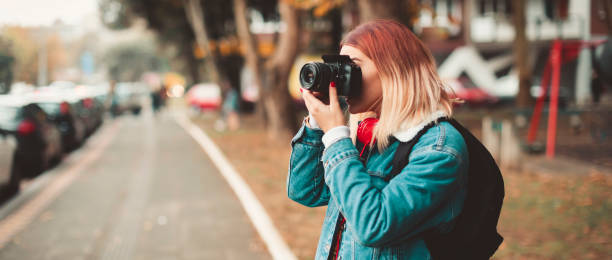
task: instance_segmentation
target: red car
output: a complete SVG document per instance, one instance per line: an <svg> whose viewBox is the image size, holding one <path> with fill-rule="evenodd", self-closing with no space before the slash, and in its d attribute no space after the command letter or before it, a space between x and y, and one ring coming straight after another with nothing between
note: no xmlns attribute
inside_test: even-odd
<svg viewBox="0 0 612 260"><path fill-rule="evenodd" d="M190 107L196 108L200 110L215 110L220 108L222 102L220 89L218 85L210 83L202 83L192 86L188 91L186 95L187 101Z"/></svg>

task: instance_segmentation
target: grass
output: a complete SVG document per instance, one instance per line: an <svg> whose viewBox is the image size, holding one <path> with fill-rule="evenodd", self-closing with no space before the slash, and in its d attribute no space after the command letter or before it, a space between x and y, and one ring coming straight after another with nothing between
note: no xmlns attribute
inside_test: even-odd
<svg viewBox="0 0 612 260"><path fill-rule="evenodd" d="M612 177L601 174L595 174L588 176L546 176L530 173L514 173L505 175L506 187L506 197L499 225L501 233L507 238L495 257L501 259L605 259L610 257L612 253L611 233L612 202L610 198L612 194Z"/></svg>

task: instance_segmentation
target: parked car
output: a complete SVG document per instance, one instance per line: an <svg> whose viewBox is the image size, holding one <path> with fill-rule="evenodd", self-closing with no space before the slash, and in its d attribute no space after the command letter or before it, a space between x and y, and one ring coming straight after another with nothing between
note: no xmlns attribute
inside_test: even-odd
<svg viewBox="0 0 612 260"><path fill-rule="evenodd" d="M13 163L13 159L17 145L17 141L14 135L10 134L4 130L0 130L0 201L1 201L11 196L17 192L19 188L20 179L18 175L14 174L15 173L12 169ZM4 116L3 115L0 109L0 117Z"/></svg>
<svg viewBox="0 0 612 260"><path fill-rule="evenodd" d="M86 131L88 135L93 133L103 122L104 112L103 104L99 100L92 97L85 97L79 101L76 105L78 114L85 123L86 127Z"/></svg>
<svg viewBox="0 0 612 260"><path fill-rule="evenodd" d="M113 115L119 115L127 111L131 112L132 114L137 115L141 112L142 108L142 104L145 98L149 95L149 91L146 85L141 83L121 82L116 85L114 92L113 101L111 107L111 111Z"/></svg>
<svg viewBox="0 0 612 260"><path fill-rule="evenodd" d="M67 102L70 106L72 114L81 121L85 129L85 136L87 136L95 131L96 128L102 123L105 109L103 104L108 88L83 85L76 85L69 82L58 81L47 87L39 88L39 91L33 96L38 100L42 100L42 102L50 102L55 103L55 112L57 112L58 104L62 102Z"/></svg>
<svg viewBox="0 0 612 260"><path fill-rule="evenodd" d="M75 104L79 116L85 123L88 135L93 133L103 122L105 109L104 106L108 89L103 86L97 86L79 85L75 87L76 100L77 98L78 100Z"/></svg>
<svg viewBox="0 0 612 260"><path fill-rule="evenodd" d="M209 83L203 83L192 86L188 91L186 95L189 106L193 108L199 109L200 111L205 110L215 110L220 108L222 100L221 97L221 92L219 86L215 84Z"/></svg>
<svg viewBox="0 0 612 260"><path fill-rule="evenodd" d="M36 103L49 115L49 119L55 123L59 130L61 135L63 147L65 152L71 151L79 147L86 137L86 127L84 123L77 115L75 106L65 101L60 103L48 102L44 102Z"/></svg>
<svg viewBox="0 0 612 260"><path fill-rule="evenodd" d="M79 102L73 100L72 103L66 100L66 97L47 93L45 94L39 94L32 97L32 101L42 108L48 116L51 121L55 124L60 132L64 152L69 152L79 147L86 137L87 131L85 123L79 116L77 111L78 109L74 103Z"/></svg>
<svg viewBox="0 0 612 260"><path fill-rule="evenodd" d="M92 98L85 98L72 103L71 102L72 110L77 118L83 123L85 132L85 136L89 136L90 134L94 132L98 125L99 121L98 115L95 112Z"/></svg>
<svg viewBox="0 0 612 260"><path fill-rule="evenodd" d="M4 132L13 135L17 140L17 148L15 151L13 161L13 169L20 178L29 178L34 177L41 173L49 167L60 161L62 154L62 150L61 135L59 130L44 111L36 104L23 97L11 96L2 96L0 101L0 129Z"/></svg>

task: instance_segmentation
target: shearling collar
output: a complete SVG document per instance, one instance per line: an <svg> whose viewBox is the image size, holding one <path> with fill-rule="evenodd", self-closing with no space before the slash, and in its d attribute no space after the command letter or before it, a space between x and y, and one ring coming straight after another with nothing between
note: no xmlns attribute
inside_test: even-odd
<svg viewBox="0 0 612 260"><path fill-rule="evenodd" d="M401 130L398 131L394 133L393 132L393 136L399 140L399 141L404 142L410 141L413 137L415 137L418 132L430 123L443 117L446 117L447 115L444 111L440 110L439 110L431 114L430 115L418 125Z"/></svg>

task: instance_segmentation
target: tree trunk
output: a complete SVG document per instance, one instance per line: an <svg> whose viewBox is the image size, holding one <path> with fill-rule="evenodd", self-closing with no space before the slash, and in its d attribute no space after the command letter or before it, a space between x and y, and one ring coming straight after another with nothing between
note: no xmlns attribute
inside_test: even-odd
<svg viewBox="0 0 612 260"><path fill-rule="evenodd" d="M261 74L262 59L259 57L257 49L257 43L254 37L250 32L247 18L246 5L245 0L234 0L234 16L236 24L237 33L240 40L241 45L244 50L246 65L251 72L256 85L260 94L260 100L262 100L263 94L263 87L264 85L262 81ZM255 108L255 112L267 125L267 121L263 107L263 102L259 102Z"/></svg>
<svg viewBox="0 0 612 260"><path fill-rule="evenodd" d="M262 95L264 106L268 120L268 136L271 138L279 138L289 137L294 134L298 127L293 102L288 90L288 82L289 74L298 53L299 36L300 28L299 13L295 8L283 1L279 1L279 12L282 20L286 26L286 30L280 36L276 51L270 59L265 63L265 74L262 87Z"/></svg>
<svg viewBox="0 0 612 260"><path fill-rule="evenodd" d="M264 63L257 53L257 42L249 30L246 11L246 4L244 0L234 0L234 12L238 35L245 50L246 63L252 73L259 88L260 99L258 111L266 124L268 137L272 139L284 140L294 134L298 127L293 102L288 90L288 80L290 71L298 52L298 40L300 28L298 11L283 0L278 2L281 19L286 24L286 31L282 33L276 50L272 57Z"/></svg>
<svg viewBox="0 0 612 260"><path fill-rule="evenodd" d="M612 35L612 1L608 1L604 0L599 3L602 3L605 15L606 24L608 28L608 34L611 35Z"/></svg>
<svg viewBox="0 0 612 260"><path fill-rule="evenodd" d="M251 69L254 74L254 78L259 87L261 87L260 69L261 61L257 51L256 41L250 31L247 19L246 6L245 0L234 0L234 13L236 24L237 33L240 40L241 44L245 51L245 58L247 66Z"/></svg>
<svg viewBox="0 0 612 260"><path fill-rule="evenodd" d="M195 84L201 81L200 72L200 66L199 62L193 54L193 46L191 41L186 41L182 44L181 49L181 54L184 58L188 67L187 69L190 75L193 84L194 83Z"/></svg>
<svg viewBox="0 0 612 260"><path fill-rule="evenodd" d="M204 16L201 5L200 0L183 0L184 7L187 18L192 28L196 37L196 41L199 48L205 52L209 56L205 58L206 66L207 70L208 68L211 80L221 87L220 80L220 75L219 71L217 67L217 59L215 53L210 50L209 45L209 41L205 23Z"/></svg>
<svg viewBox="0 0 612 260"><path fill-rule="evenodd" d="M530 90L531 80L531 72L528 54L528 42L525 29L526 25L525 8L525 0L512 0L513 10L513 20L515 31L515 41L513 47L515 61L515 65L518 69L519 85L519 91L516 100L517 107L522 108L526 108L530 106L531 102Z"/></svg>

